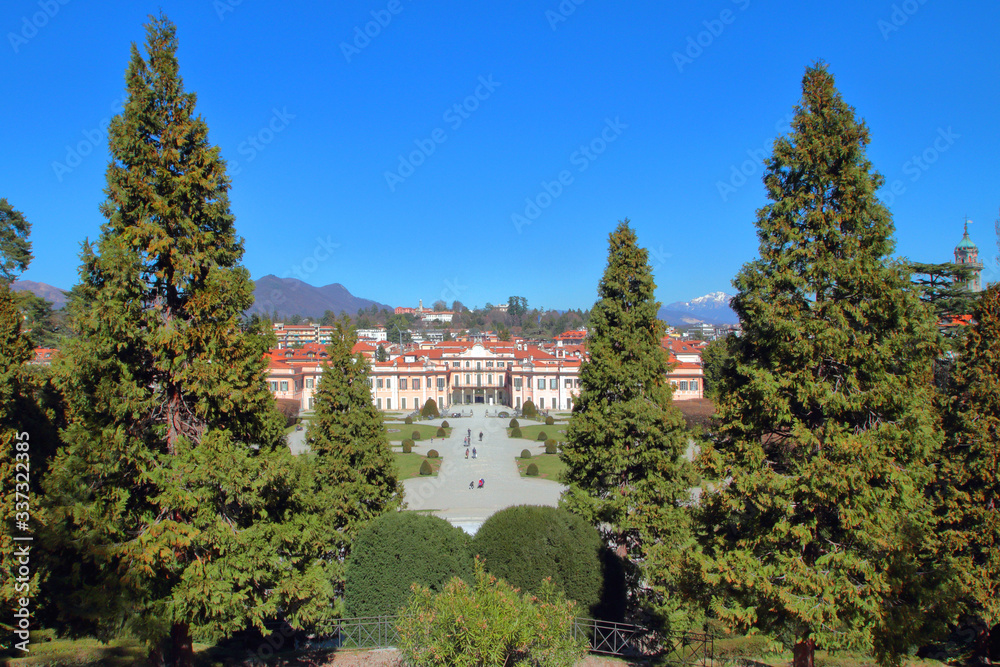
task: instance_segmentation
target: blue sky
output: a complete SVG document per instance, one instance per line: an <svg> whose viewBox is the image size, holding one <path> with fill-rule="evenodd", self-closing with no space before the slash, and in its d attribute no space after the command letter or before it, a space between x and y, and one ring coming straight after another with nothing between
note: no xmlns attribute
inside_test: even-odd
<svg viewBox="0 0 1000 667"><path fill-rule="evenodd" d="M231 170L231 204L246 248L244 262L255 279L268 274L299 277L314 285L342 282L353 294L395 305L458 299L470 307L524 295L533 307L591 307L606 260L608 234L620 219L630 217L642 244L651 250L660 301L667 303L725 290L740 267L758 255L754 212L766 203L759 162L786 128L807 64L825 59L842 94L871 128L870 158L889 184L883 190L896 224L897 254L921 261L950 261L966 215L992 281L1000 278L995 260L1000 138L997 128L1000 5L992 1L953 3L931 0L804 3L722 0L671 6L666 3L581 0L472 3L411 0L273 3L256 0L105 2L82 0L6 0L0 7L0 77L7 91L0 112L0 192L33 223L34 263L22 277L67 288L76 282L80 243L99 234L107 151L104 127L121 102L130 43L143 41L146 15L161 8L178 27L180 70Z"/></svg>

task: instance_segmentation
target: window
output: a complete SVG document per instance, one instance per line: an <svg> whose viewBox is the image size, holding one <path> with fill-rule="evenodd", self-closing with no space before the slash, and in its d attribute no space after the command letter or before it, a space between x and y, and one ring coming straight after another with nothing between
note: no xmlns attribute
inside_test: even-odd
<svg viewBox="0 0 1000 667"><path fill-rule="evenodd" d="M377 381L377 387L381 389L384 385L384 379L382 378L378 378Z"/></svg>
<svg viewBox="0 0 1000 667"><path fill-rule="evenodd" d="M460 377L459 375L455 375L454 378L454 386L458 387L460 384Z"/></svg>
<svg viewBox="0 0 1000 667"><path fill-rule="evenodd" d="M482 362L478 361L476 363L476 370L482 370Z"/></svg>
<svg viewBox="0 0 1000 667"><path fill-rule="evenodd" d="M482 375L477 373L476 378L476 382L477 386L482 386Z"/></svg>
<svg viewBox="0 0 1000 667"><path fill-rule="evenodd" d="M460 362L458 361L453 361L452 364L453 367L460 367Z"/></svg>
<svg viewBox="0 0 1000 667"><path fill-rule="evenodd" d="M545 389L545 379L543 378L539 378L537 382L537 387L540 391Z"/></svg>
<svg viewBox="0 0 1000 667"><path fill-rule="evenodd" d="M381 410L382 408L382 399L380 398L376 400L377 406L377 408Z"/></svg>
<svg viewBox="0 0 1000 667"><path fill-rule="evenodd" d="M501 362L497 362L497 366L498 368L502 368L505 367L505 362L499 361Z"/></svg>
<svg viewBox="0 0 1000 667"><path fill-rule="evenodd" d="M558 387L558 382L557 378L552 378L550 381L550 389L555 391Z"/></svg>
<svg viewBox="0 0 1000 667"><path fill-rule="evenodd" d="M490 373L487 377L487 385L493 385L493 375L491 374Z"/></svg>
<svg viewBox="0 0 1000 667"><path fill-rule="evenodd" d="M698 390L698 381L692 380L689 385L690 390L694 391Z"/></svg>
<svg viewBox="0 0 1000 667"><path fill-rule="evenodd" d="M522 408L521 407L521 398L519 397L516 398L516 403L515 407L518 409Z"/></svg>
<svg viewBox="0 0 1000 667"><path fill-rule="evenodd" d="M278 382L276 381L270 381L270 388L272 392L277 392L278 388Z"/></svg>
<svg viewBox="0 0 1000 667"><path fill-rule="evenodd" d="M391 378L386 378L386 387L387 389L391 389Z"/></svg>
<svg viewBox="0 0 1000 667"><path fill-rule="evenodd" d="M545 407L545 401L544 397L543 397L539 399L539 407L540 409L544 409Z"/></svg>
<svg viewBox="0 0 1000 667"><path fill-rule="evenodd" d="M689 390L688 389L688 382L686 381L680 381L680 390L685 391Z"/></svg>
<svg viewBox="0 0 1000 667"><path fill-rule="evenodd" d="M391 409L391 400L392 399L388 398L386 400L386 408L387 410Z"/></svg>
<svg viewBox="0 0 1000 667"><path fill-rule="evenodd" d="M575 386L576 388L580 388L581 384L581 380L580 379L576 379L575 382Z"/></svg>
<svg viewBox="0 0 1000 667"><path fill-rule="evenodd" d="M470 361L466 361L465 363L465 367L468 368L472 367L471 366L471 362Z"/></svg>
<svg viewBox="0 0 1000 667"><path fill-rule="evenodd" d="M470 386L471 384L471 376L470 374L466 374L465 377L465 382L467 386Z"/></svg>
<svg viewBox="0 0 1000 667"><path fill-rule="evenodd" d="M401 398L401 409L406 409L406 398Z"/></svg>
<svg viewBox="0 0 1000 667"><path fill-rule="evenodd" d="M572 380L570 379L566 379L564 383L564 388L572 388Z"/></svg>
<svg viewBox="0 0 1000 667"><path fill-rule="evenodd" d="M280 384L280 389L283 393L288 391L288 382L286 381L281 381Z"/></svg>
<svg viewBox="0 0 1000 667"><path fill-rule="evenodd" d="M439 391L443 390L445 386L445 378L441 377L437 378L437 387Z"/></svg>
<svg viewBox="0 0 1000 667"><path fill-rule="evenodd" d="M421 380L418 378L414 378L412 382L412 389L417 390L421 389Z"/></svg>
<svg viewBox="0 0 1000 667"><path fill-rule="evenodd" d="M487 361L486 363L486 367L488 368L492 368L493 366L493 362L491 361Z"/></svg>
<svg viewBox="0 0 1000 667"><path fill-rule="evenodd" d="M314 382L313 378L306 378L305 383L305 387L308 389L314 388Z"/></svg>
<svg viewBox="0 0 1000 667"><path fill-rule="evenodd" d="M399 381L399 389L401 390L405 390L407 389L407 385L408 383L406 378L400 378Z"/></svg>
<svg viewBox="0 0 1000 667"><path fill-rule="evenodd" d="M370 389L373 388L373 380L372 378L368 378L367 382Z"/></svg>
<svg viewBox="0 0 1000 667"><path fill-rule="evenodd" d="M514 389L517 390L521 390L522 388L522 378L517 377L519 378L514 378L513 383ZM518 401L520 400L519 398Z"/></svg>

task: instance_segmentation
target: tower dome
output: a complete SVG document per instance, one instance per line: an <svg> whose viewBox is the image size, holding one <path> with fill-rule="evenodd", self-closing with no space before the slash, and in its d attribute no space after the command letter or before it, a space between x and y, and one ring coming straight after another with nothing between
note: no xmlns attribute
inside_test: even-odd
<svg viewBox="0 0 1000 667"><path fill-rule="evenodd" d="M983 268L983 264L978 261L978 248L968 235L968 225L970 221L966 220L964 230L963 237L955 248L954 253L956 264L968 265L972 267L974 271L967 284L969 290L973 292L979 292L982 290L981 281L981 272Z"/></svg>

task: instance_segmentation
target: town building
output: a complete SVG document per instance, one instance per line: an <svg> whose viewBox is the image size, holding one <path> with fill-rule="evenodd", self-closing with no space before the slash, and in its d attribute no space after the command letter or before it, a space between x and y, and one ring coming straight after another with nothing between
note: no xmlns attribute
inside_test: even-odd
<svg viewBox="0 0 1000 667"><path fill-rule="evenodd" d="M978 248L968 235L968 219L965 223L963 237L954 250L955 263L958 264L972 267L974 271L967 284L969 291L974 292L982 292L982 287L981 276L983 265L978 259Z"/></svg>

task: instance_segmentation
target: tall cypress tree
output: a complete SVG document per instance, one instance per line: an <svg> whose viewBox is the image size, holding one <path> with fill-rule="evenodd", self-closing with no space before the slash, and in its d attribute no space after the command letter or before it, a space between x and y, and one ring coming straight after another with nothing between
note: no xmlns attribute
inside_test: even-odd
<svg viewBox="0 0 1000 667"><path fill-rule="evenodd" d="M323 372L315 394L315 415L309 427L306 441L311 451L310 460L314 470L315 510L307 514L315 517L317 532L324 531L322 553L317 555L325 565L327 577L333 586L336 596L342 599L344 587L344 563L356 536L368 523L384 513L399 507L403 494L381 413L373 403L369 382L369 366L364 356L350 354L356 337L345 317L336 323Z"/></svg>
<svg viewBox="0 0 1000 667"><path fill-rule="evenodd" d="M757 212L760 259L746 264L735 280L738 293L732 302L744 331L731 345L732 359L721 368L717 439L707 458L712 476L724 481L721 491L706 498L701 558L692 558L713 595L713 613L740 628L755 628L796 645L796 664L811 661L813 646L874 649L882 661L892 661L919 628L916 604L920 587L921 559L933 557L920 547L933 541L931 516L924 495L939 442L932 405L931 372L938 344L933 320L908 282L905 269L887 259L893 248L891 216L875 195L883 182L864 154L870 134L835 88L833 78L822 65L807 68L790 135L777 139L763 179L771 202Z"/></svg>
<svg viewBox="0 0 1000 667"><path fill-rule="evenodd" d="M657 317L659 306L654 297L654 284L646 250L637 246L637 237L625 219L610 236L607 267L598 287L598 300L591 313L588 346L589 360L581 366L581 393L574 407L561 457L568 467L565 480L571 486L562 499L563 506L584 516L600 529L607 544L632 565L645 564L643 578L651 587L635 592L669 623L682 622L674 593L676 584L675 557L689 537L687 516L678 502L687 499L693 481L691 467L683 457L688 440L682 417L672 403L666 351L660 346L665 327Z"/></svg>
<svg viewBox="0 0 1000 667"><path fill-rule="evenodd" d="M939 489L943 532L949 551L956 554L967 610L981 617L990 627L1000 622L1000 285L994 284L982 294L973 311L974 324L965 335L953 376L949 408L946 413L947 441L943 457Z"/></svg>
<svg viewBox="0 0 1000 667"><path fill-rule="evenodd" d="M124 627L150 642L152 663L191 664L193 635L218 636L262 624L284 610L295 619L289 599L295 580L308 566L300 556L299 539L286 520L298 475L283 437L282 422L265 384L265 337L241 327L241 315L252 303L252 282L240 262L243 250L228 203L229 180L218 149L209 143L206 121L195 114L195 94L185 92L177 68L175 27L162 15L148 24L145 60L134 44L126 77L128 97L123 112L110 123L106 197L101 209L106 221L95 247L85 244L74 326L80 335L68 345L59 365L60 383L68 404L70 422L64 433L66 442L49 479L55 537L74 554L67 566L63 614L75 627L110 634Z"/></svg>

